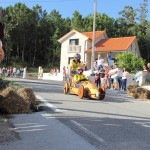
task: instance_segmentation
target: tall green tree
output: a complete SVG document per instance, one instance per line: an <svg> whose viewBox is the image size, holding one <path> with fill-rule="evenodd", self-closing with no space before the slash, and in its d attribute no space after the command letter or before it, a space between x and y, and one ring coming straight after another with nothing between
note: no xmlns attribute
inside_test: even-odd
<svg viewBox="0 0 150 150"><path fill-rule="evenodd" d="M71 22L71 28L76 30L80 32L84 31L83 23L83 19L81 14L77 11L74 11Z"/></svg>

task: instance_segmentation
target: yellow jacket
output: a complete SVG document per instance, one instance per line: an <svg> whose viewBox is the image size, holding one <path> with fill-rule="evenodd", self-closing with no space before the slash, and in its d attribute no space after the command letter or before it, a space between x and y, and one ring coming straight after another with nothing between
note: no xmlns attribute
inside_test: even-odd
<svg viewBox="0 0 150 150"><path fill-rule="evenodd" d="M86 78L86 75L82 74L81 75L79 74L75 74L73 80L74 78L75 83L76 82L79 80Z"/></svg>

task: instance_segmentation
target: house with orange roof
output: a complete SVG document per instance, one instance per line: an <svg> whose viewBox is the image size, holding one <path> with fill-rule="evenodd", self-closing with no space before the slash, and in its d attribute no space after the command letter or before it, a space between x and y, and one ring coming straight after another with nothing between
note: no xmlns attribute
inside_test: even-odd
<svg viewBox="0 0 150 150"><path fill-rule="evenodd" d="M60 72L62 72L64 66L69 66L67 65L71 62L69 61L74 58L74 54L78 52L81 56L81 61L83 62L87 62L87 68L91 69L91 65L92 45L92 40L93 32L79 32L73 29L68 33L62 37L57 41L61 43L61 49L60 68ZM119 53L127 52L131 51L131 52L139 57L140 57L140 53L138 43L136 37L137 36L124 37L112 38L108 38L106 31L96 31L95 34L95 41L94 39L95 47L95 59L99 56L97 55L101 55L101 56L107 63L107 53L111 51L113 58Z"/></svg>

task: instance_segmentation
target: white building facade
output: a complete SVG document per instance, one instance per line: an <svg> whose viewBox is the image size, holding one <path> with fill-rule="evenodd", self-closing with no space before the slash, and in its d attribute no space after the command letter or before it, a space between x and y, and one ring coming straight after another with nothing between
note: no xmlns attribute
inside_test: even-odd
<svg viewBox="0 0 150 150"><path fill-rule="evenodd" d="M66 67L69 65L70 61L70 60L74 58L75 53L79 53L81 56L81 61L83 62L87 62L87 68L91 68L91 56L92 38L92 32L82 32L82 33L75 30L72 30L57 41L61 43L61 49L60 68L60 73L64 72L63 71L63 67L65 66ZM110 47L111 45L105 31L96 31L95 44L95 58L97 58L99 54L105 59L103 60L107 60L106 54L110 51L112 52L113 57L114 57L119 53L131 51L134 53L132 54L138 55L140 58L140 54L138 44L136 38L137 37L131 38L134 40L127 41L125 40L129 37L125 38L115 38L111 39L112 41L112 47ZM115 41L116 40L121 41L122 39L122 43L121 42L119 46L119 41L118 44L118 48L116 44L115 46L117 47L113 48L113 41ZM126 42L126 46L122 48L119 47L123 42ZM102 41L105 40L103 44L99 43Z"/></svg>

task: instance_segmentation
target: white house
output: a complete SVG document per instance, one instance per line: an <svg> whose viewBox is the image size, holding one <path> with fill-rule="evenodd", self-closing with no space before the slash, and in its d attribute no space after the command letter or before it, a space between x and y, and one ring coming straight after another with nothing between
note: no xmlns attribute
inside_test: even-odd
<svg viewBox="0 0 150 150"><path fill-rule="evenodd" d="M87 68L90 68L91 66L91 61L92 41L92 37L93 33L91 32L79 32L73 29L68 33L62 37L58 40L61 44L61 51L60 68L60 72L62 72L63 67L68 65L69 64L71 59L73 59L75 53L79 53L81 56L81 61L86 62L87 62ZM97 58L99 54L106 60L106 55L110 50L112 53L113 58L115 58L116 54L119 53L131 51L136 55L139 57L140 57L140 53L139 48L137 41L136 36L126 37L112 38L108 38L106 31L96 31L95 34L95 58Z"/></svg>

